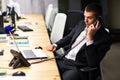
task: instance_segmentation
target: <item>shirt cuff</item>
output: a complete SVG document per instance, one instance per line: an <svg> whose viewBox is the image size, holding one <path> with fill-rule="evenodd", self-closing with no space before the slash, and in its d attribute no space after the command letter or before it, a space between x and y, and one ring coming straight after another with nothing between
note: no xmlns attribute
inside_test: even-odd
<svg viewBox="0 0 120 80"><path fill-rule="evenodd" d="M56 47L57 47L57 44L52 44Z"/></svg>
<svg viewBox="0 0 120 80"><path fill-rule="evenodd" d="M87 42L86 43L87 47L88 46L94 43L94 41L92 40Z"/></svg>

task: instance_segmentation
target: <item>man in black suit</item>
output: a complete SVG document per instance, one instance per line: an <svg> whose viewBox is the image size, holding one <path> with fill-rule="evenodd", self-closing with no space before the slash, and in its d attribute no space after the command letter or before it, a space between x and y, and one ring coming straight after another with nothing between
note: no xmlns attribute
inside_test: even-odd
<svg viewBox="0 0 120 80"><path fill-rule="evenodd" d="M47 50L52 51L54 51L62 47L68 46L67 47L68 50L64 53L66 54L60 59L56 59L57 63L62 80L87 80L83 74L79 69L89 66L90 67L94 67L99 66L101 61L107 52L110 48L111 44L111 39L109 33L105 30L105 26L102 21L102 9L100 5L96 4L88 4L85 9L84 14L84 21L82 21L71 31L69 35L65 36L65 37L54 44L47 46Z"/></svg>

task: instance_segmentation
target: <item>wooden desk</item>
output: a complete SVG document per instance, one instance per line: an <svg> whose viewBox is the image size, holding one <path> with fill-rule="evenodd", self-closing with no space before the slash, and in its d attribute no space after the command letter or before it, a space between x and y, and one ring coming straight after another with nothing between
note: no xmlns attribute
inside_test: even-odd
<svg viewBox="0 0 120 80"><path fill-rule="evenodd" d="M45 62L34 64L33 64L29 67L23 67L15 69L11 69L13 68L8 66L8 65L11 60L13 57L11 53L10 54L10 49L15 49L16 51L16 47L14 46L11 47L6 44L9 42L3 42L1 43L0 44L0 49L4 49L4 55L2 56L0 56L0 69L2 69L3 71L3 69L7 70L7 75L5 76L11 76L13 72L20 71L22 71L26 73L26 80L60 80L60 78L58 70L56 63L54 59L52 60L50 60ZM50 44L50 42L47 32L45 25L44 19L42 15L38 14L33 14L31 15L30 14L23 16L27 19L22 19L18 21L17 20L17 24L25 23L27 25L35 31L29 32L24 32L18 29L17 29L16 33L20 34L24 34L29 36L30 46L19 47L20 49L24 48L25 49L31 48L32 49L36 47L36 46L40 46L44 49L43 50L49 57L50 58L54 57L53 53L46 50L46 46ZM37 61L41 60L39 59L35 60L27 60L30 62Z"/></svg>

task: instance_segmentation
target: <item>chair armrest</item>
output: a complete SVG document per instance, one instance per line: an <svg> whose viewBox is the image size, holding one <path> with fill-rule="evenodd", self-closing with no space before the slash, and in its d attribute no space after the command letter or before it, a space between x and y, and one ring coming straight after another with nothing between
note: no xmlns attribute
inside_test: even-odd
<svg viewBox="0 0 120 80"><path fill-rule="evenodd" d="M85 68L81 68L80 71L85 72L87 72L97 70L97 67L83 67Z"/></svg>

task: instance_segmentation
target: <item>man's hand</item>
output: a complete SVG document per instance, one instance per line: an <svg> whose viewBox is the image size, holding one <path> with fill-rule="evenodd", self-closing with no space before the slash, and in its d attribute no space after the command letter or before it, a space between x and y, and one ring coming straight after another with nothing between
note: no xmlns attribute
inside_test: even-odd
<svg viewBox="0 0 120 80"><path fill-rule="evenodd" d="M49 51L55 51L56 50L56 46L52 44L48 46L45 48Z"/></svg>
<svg viewBox="0 0 120 80"><path fill-rule="evenodd" d="M93 36L94 36L99 27L99 22L98 20L96 25L95 27L92 23L88 28L87 26L86 33L87 37L86 35L88 41L89 41L93 40Z"/></svg>

